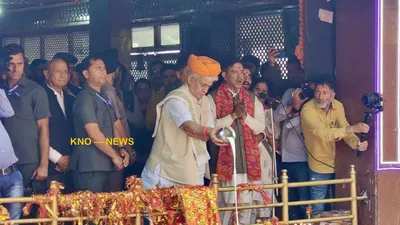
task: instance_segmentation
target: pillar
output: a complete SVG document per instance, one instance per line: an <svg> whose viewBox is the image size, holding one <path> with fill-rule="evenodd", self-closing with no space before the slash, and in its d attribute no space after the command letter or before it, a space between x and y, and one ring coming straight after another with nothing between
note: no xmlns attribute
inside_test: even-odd
<svg viewBox="0 0 400 225"><path fill-rule="evenodd" d="M90 0L89 10L90 20L90 52L99 52L113 47L119 51L119 60L125 65L130 65L131 36L131 17L132 11L131 4L131 0Z"/></svg>
<svg viewBox="0 0 400 225"><path fill-rule="evenodd" d="M119 54L118 57L119 61L126 66L129 71L130 65L131 35L131 13L132 15L131 6L131 0L90 0L89 5L90 27L90 53L105 51L104 50L112 48L117 49ZM113 172L110 178L110 182L109 191L119 191L125 182L123 179L123 174L121 170L117 172Z"/></svg>
<svg viewBox="0 0 400 225"><path fill-rule="evenodd" d="M327 74L334 75L335 69L335 30L334 19L330 20L330 16L329 13L334 11L335 4L334 0L323 1L317 0L304 0L304 14L305 18L304 29L304 44L305 70L306 76L318 74Z"/></svg>
<svg viewBox="0 0 400 225"><path fill-rule="evenodd" d="M350 124L354 124L363 121L365 108L361 102L361 98L364 93L373 93L375 89L375 71L376 67L375 58L376 53L375 44L375 0L365 0L339 1L336 1L336 61L337 97L343 104L346 112L346 116ZM375 128L373 125L368 135L369 148L363 153L361 157L357 157L355 151L342 141L337 144L336 171L336 178L343 178L348 177L348 165L354 164L357 172L357 190L359 194L367 190L368 200L364 202L358 202L359 220L359 224L367 225L380 224L389 224L387 223L378 223L377 213L378 209L376 192L377 188L376 153L378 150L375 140ZM349 185L337 185L336 190L337 197L347 197L350 189ZM350 204L346 203L338 203L336 207L350 209Z"/></svg>

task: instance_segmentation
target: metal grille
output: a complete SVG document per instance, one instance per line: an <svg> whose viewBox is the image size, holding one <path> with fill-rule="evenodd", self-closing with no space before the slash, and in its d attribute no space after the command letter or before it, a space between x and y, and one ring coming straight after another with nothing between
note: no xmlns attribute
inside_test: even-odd
<svg viewBox="0 0 400 225"><path fill-rule="evenodd" d="M40 36L33 36L29 37L24 37L23 41L24 45L25 55L29 60L31 62L36 59L42 58L41 57L41 47Z"/></svg>
<svg viewBox="0 0 400 225"><path fill-rule="evenodd" d="M71 34L72 42L71 40L72 46L72 50L73 50L72 54L76 56L80 62L82 60L89 54L89 32L85 31L81 31L83 32L74 32Z"/></svg>
<svg viewBox="0 0 400 225"><path fill-rule="evenodd" d="M148 78L148 62L150 62L155 58L151 57L147 57L149 58L146 58L144 63L145 69L146 70L140 71L134 69L137 67L137 61L135 60L131 61L131 67L130 71L135 80L142 78ZM176 64L178 57L178 55L169 55L160 60L162 60L165 63L172 64Z"/></svg>
<svg viewBox="0 0 400 225"><path fill-rule="evenodd" d="M65 3L67 1L63 0L14 0L10 1L4 1L3 0L2 5L6 10L10 10L21 9L31 7L42 7L48 5L61 3Z"/></svg>
<svg viewBox="0 0 400 225"><path fill-rule="evenodd" d="M227 10L225 9L227 8L233 9L238 8L242 8L245 6L254 6L267 5L274 8L278 8L282 7L286 5L294 4L298 4L298 0L151 0L132 0L132 13L133 19L145 18L149 18L174 14L183 13L203 11Z"/></svg>
<svg viewBox="0 0 400 225"><path fill-rule="evenodd" d="M18 32L31 32L40 31L44 28L70 27L75 26L85 25L89 24L89 2L77 2L75 3L68 3L60 5L46 6L42 8L32 9L26 9L22 10L12 11L6 14L1 18L0 23L0 29L2 32L2 34L10 34Z"/></svg>
<svg viewBox="0 0 400 225"><path fill-rule="evenodd" d="M281 11L277 11L267 14L263 15L239 17L237 19L237 57L242 57L246 55L253 55L257 57L264 63L268 61L267 55L268 51L271 47L275 47L279 49L284 49L284 34L282 16ZM286 79L287 71L286 66L288 58L278 58L277 62L281 67L283 79Z"/></svg>
<svg viewBox="0 0 400 225"><path fill-rule="evenodd" d="M18 37L13 37L11 38L4 38L2 41L2 47L3 47L9 44L20 44L20 38Z"/></svg>
<svg viewBox="0 0 400 225"><path fill-rule="evenodd" d="M8 44L13 43L21 44L19 39L22 39L22 45L24 48L26 56L31 63L35 59L43 58L48 60L52 58L56 52L68 52L76 56L80 62L84 58L89 54L89 31L78 31L80 32L65 33L59 34L55 34L43 36L31 36L19 37L5 38L2 40L3 46ZM44 39L42 44L41 39Z"/></svg>
<svg viewBox="0 0 400 225"><path fill-rule="evenodd" d="M164 63L169 64L176 64L177 63L177 59L169 59L167 60L163 60Z"/></svg>
<svg viewBox="0 0 400 225"><path fill-rule="evenodd" d="M69 52L68 45L68 34L53 34L55 35L50 35L44 36L44 57L46 60L50 60L56 53L61 52Z"/></svg>
<svg viewBox="0 0 400 225"><path fill-rule="evenodd" d="M231 37L228 37L222 33L220 34L216 34L216 35L212 37L211 44L212 51L216 53L214 54L224 54L228 53L228 55L231 51L232 41ZM226 37L224 38L220 38L224 36Z"/></svg>
<svg viewBox="0 0 400 225"><path fill-rule="evenodd" d="M131 75L135 78L133 79L137 80L141 78L147 78L148 75L147 70L147 63L145 60L144 65L146 69L142 71L136 70L137 65L137 61L131 61L131 71L130 69Z"/></svg>
<svg viewBox="0 0 400 225"><path fill-rule="evenodd" d="M234 27L229 25L234 24L234 19L229 19L231 18L226 19L218 17L220 18L215 18L215 22L211 23L210 32L214 35L211 35L211 56L218 60L225 59L232 57L234 53L233 48L234 50Z"/></svg>

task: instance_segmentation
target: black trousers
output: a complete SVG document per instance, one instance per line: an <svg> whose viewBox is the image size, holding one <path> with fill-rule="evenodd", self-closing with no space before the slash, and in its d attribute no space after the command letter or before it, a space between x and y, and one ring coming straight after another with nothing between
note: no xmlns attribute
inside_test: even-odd
<svg viewBox="0 0 400 225"><path fill-rule="evenodd" d="M38 168L39 164L18 164L17 166L21 174L23 179L24 195L26 197L30 197L34 194L45 194L46 192L46 180L36 180L32 178L34 171ZM26 216L21 215L21 219L34 218L36 218L38 213L38 205L33 205L32 209L30 214Z"/></svg>
<svg viewBox="0 0 400 225"><path fill-rule="evenodd" d="M24 192L24 196L29 197L33 194L42 194L46 193L46 181L44 180L39 181L32 178L34 171L38 168L39 164L19 164L18 166L17 164L19 171L20 171L23 178Z"/></svg>
<svg viewBox="0 0 400 225"><path fill-rule="evenodd" d="M46 185L47 191L50 187L51 183L51 181L57 181L63 184L64 184L64 190L61 190L64 194L73 192L73 185L72 172L69 171L64 173L62 172L58 172L50 174L49 174L47 179L46 180Z"/></svg>
<svg viewBox="0 0 400 225"><path fill-rule="evenodd" d="M85 191L87 190L95 193L102 192L108 192L109 188L110 172L99 171L96 171L92 172L73 172L73 177L74 191Z"/></svg>

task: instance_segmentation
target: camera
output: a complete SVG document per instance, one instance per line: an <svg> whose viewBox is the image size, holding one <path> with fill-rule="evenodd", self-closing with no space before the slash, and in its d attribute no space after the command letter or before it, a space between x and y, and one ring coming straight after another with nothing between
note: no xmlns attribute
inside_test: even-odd
<svg viewBox="0 0 400 225"><path fill-rule="evenodd" d="M362 100L363 105L368 108L375 110L380 111L380 112L384 110L383 106L382 105L383 99L379 93L368 93L363 95L361 100Z"/></svg>
<svg viewBox="0 0 400 225"><path fill-rule="evenodd" d="M307 83L300 89L302 90L299 95L299 97L303 100L308 98L309 99L313 98L314 96L314 90L309 87Z"/></svg>
<svg viewBox="0 0 400 225"><path fill-rule="evenodd" d="M381 112L384 111L384 107L382 105L383 99L379 93L368 93L363 95L361 100L364 106L372 110L372 112L365 112L364 123L369 125L371 124L373 119L373 115ZM360 141L362 142L366 140L367 140L367 134L363 132L360 136ZM356 156L360 157L362 152L358 151Z"/></svg>

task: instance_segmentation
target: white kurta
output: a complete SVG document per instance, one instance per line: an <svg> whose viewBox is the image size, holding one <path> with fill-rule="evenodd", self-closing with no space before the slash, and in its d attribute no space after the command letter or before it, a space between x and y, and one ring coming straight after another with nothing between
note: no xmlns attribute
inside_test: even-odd
<svg viewBox="0 0 400 225"><path fill-rule="evenodd" d="M261 171L262 175L261 184L273 184L274 179L273 166L273 159L268 151L273 151L272 150L272 146L268 146L268 150L265 147L263 143L259 143L258 147L260 151ZM252 221L258 218L264 218L271 217L272 213L272 208L264 208L262 209L256 209L252 210L251 217L251 221ZM272 124L271 115L272 111L270 109L264 110L265 118L265 125L268 131L272 134ZM256 193L253 200L253 204L258 205L265 204L260 194ZM274 129L275 139L278 140L280 133L280 123L274 125ZM275 197L273 189L265 190L272 201Z"/></svg>
<svg viewBox="0 0 400 225"><path fill-rule="evenodd" d="M263 133L265 128L265 117L262 103L257 99L255 99L254 118L248 115L244 121L248 125L252 131L254 135L257 135ZM228 115L222 118L216 119L216 106L213 98L209 95L211 109L214 117L216 126L231 126L233 122L232 117ZM235 196L234 192L225 192L223 193L219 193L218 200L219 198L219 204L221 207L228 206L232 206L235 202ZM256 195L255 192L243 191L240 196L242 204L252 204ZM239 219L241 224L247 224L256 223L251 221L251 210L245 210L240 213L240 217ZM242 183L262 184L262 179L258 181L249 181L247 175L248 174L237 174L236 179L238 185ZM223 225L228 225L232 214L232 212L224 212L220 213L221 219ZM232 180L230 181L220 181L219 183L220 187L231 187L235 186L234 181ZM234 97L239 93L231 92Z"/></svg>

